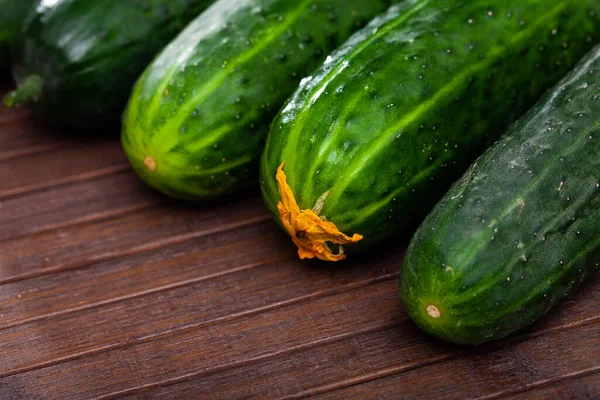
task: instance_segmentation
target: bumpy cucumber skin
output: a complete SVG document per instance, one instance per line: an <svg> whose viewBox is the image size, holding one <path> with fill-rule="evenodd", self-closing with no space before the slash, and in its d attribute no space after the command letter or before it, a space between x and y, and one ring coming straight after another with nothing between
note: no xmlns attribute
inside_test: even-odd
<svg viewBox="0 0 600 400"><path fill-rule="evenodd" d="M393 7L354 36L328 59L311 77L305 79L300 88L273 123L261 165L261 184L266 203L278 220L276 205L280 198L275 177L277 167L284 161L288 182L301 208L310 210L322 194L331 191L320 213L346 234L360 233L365 238L357 244L344 246L348 253L364 250L375 243L419 222L449 187L478 155L501 134L508 124L524 113L545 91L559 80L600 38L600 2L596 0L555 1L489 0L408 0Z"/></svg>
<svg viewBox="0 0 600 400"><path fill-rule="evenodd" d="M193 19L210 4L213 0L149 0L139 1L107 0L100 1L78 0L59 0L55 2L43 2L28 16L23 31L23 38L14 47L14 63L13 72L18 82L33 74L40 75L44 80L43 92L32 106L36 114L42 118L62 124L89 128L118 124L135 81L155 55Z"/></svg>
<svg viewBox="0 0 600 400"><path fill-rule="evenodd" d="M400 293L405 308L412 319L426 332L451 342L472 345L503 337L536 321L600 267L600 103L600 47L597 47L533 109L517 123L467 171L421 225L410 244L400 278ZM431 318L426 308L434 305L442 315L438 318Z"/></svg>
<svg viewBox="0 0 600 400"><path fill-rule="evenodd" d="M322 61L327 53L337 47L355 31L388 7L390 1L334 0L220 0L200 16L151 64L137 84L124 119L123 144L132 164L141 177L154 188L174 197L196 200L217 197L258 183L258 163L271 120L297 86L300 79ZM156 170L149 170L143 162L149 156L155 161Z"/></svg>

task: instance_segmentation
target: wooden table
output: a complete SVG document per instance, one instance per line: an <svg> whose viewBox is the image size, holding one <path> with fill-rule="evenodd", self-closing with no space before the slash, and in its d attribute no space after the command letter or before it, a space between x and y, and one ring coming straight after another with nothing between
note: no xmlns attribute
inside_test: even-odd
<svg viewBox="0 0 600 400"><path fill-rule="evenodd" d="M206 398L385 398L441 399L445 398L600 399L600 279L590 282L534 327L508 339L474 349L455 347L425 336L406 318L396 294L396 279L403 255L403 247L338 265L298 261L294 246L269 218L256 191L211 204L197 205L171 201L149 190L131 171L119 145L118 132L108 132L105 138L67 135L35 124L26 109L10 110L0 107L0 399L158 398L163 399Z"/></svg>

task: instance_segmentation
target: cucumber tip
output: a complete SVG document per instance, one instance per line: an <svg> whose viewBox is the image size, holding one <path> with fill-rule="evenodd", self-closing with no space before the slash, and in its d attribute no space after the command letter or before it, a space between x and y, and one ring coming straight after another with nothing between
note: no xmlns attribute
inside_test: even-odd
<svg viewBox="0 0 600 400"><path fill-rule="evenodd" d="M434 305L428 305L426 311L427 309L427 313L431 318L435 319L439 319L441 317L441 313L438 307Z"/></svg>
<svg viewBox="0 0 600 400"><path fill-rule="evenodd" d="M150 156L146 156L144 160L144 164L148 170L153 171L155 171L157 166L154 158Z"/></svg>

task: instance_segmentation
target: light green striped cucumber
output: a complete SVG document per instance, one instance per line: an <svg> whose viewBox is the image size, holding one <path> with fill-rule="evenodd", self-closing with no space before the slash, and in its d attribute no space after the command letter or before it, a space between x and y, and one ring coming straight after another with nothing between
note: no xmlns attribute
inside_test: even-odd
<svg viewBox="0 0 600 400"><path fill-rule="evenodd" d="M348 253L390 237L420 221L455 180L505 129L509 123L527 111L544 92L566 74L600 37L600 0L423 0L402 2L359 32L337 51L315 72L304 80L300 88L273 123L262 163L262 188L267 205L279 221L287 225L279 208L281 181L276 180L277 169L285 162L283 173L300 210L316 210L321 218L333 224L345 235L357 234L365 237L357 243L337 235L315 236L316 242L344 243ZM295 243L307 251L324 250L308 237L307 226L286 226ZM300 213L295 224L305 224L304 214Z"/></svg>
<svg viewBox="0 0 600 400"><path fill-rule="evenodd" d="M360 0L220 0L200 16L150 65L137 84L125 115L122 142L133 167L148 184L171 196L189 199L202 199L223 195L248 186L258 186L258 161L271 120L297 86L300 79L320 63L327 53L335 48L373 17L387 8L389 0L364 1Z"/></svg>

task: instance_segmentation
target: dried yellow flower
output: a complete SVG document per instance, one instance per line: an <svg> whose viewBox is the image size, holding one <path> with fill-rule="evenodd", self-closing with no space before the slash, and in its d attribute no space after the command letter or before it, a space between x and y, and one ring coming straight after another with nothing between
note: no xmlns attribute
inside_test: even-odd
<svg viewBox="0 0 600 400"><path fill-rule="evenodd" d="M326 261L336 262L346 258L342 245L355 243L363 239L363 236L356 234L350 237L340 232L334 223L327 221L312 210L300 210L293 193L287 182L286 176L283 171L284 163L278 167L276 178L278 183L281 200L278 204L278 209L283 225L291 236L293 241L298 247L298 254L301 259L308 259L317 258ZM327 243L339 244L339 253L334 254ZM324 198L320 198L315 208L318 212L321 208Z"/></svg>

